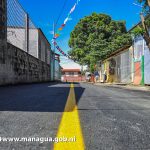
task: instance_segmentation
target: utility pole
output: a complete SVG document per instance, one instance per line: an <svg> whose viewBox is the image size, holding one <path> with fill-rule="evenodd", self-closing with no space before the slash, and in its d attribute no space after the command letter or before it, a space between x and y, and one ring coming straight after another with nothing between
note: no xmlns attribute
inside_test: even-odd
<svg viewBox="0 0 150 150"><path fill-rule="evenodd" d="M147 0L149 6L150 8L150 0Z"/></svg>
<svg viewBox="0 0 150 150"><path fill-rule="evenodd" d="M150 0L147 0L147 1L149 8L149 13L150 11Z"/></svg>
<svg viewBox="0 0 150 150"><path fill-rule="evenodd" d="M56 27L55 22L54 20L53 27L53 41L54 39L53 46L54 46L53 51L54 52L53 57L53 78L55 81L55 29Z"/></svg>
<svg viewBox="0 0 150 150"><path fill-rule="evenodd" d="M148 46L148 47L150 51L150 35L148 29L148 27L145 22L145 18L142 12L140 14L141 22L142 26L145 31L142 35L145 41L147 46ZM150 10L150 0L148 0L146 1L149 8L149 12ZM133 3L133 4L143 8L142 4L141 6ZM140 27L140 26L139 25L139 27Z"/></svg>

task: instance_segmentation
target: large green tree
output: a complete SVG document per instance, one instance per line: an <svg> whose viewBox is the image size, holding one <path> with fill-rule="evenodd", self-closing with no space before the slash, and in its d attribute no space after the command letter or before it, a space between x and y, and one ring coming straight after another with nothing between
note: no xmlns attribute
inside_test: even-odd
<svg viewBox="0 0 150 150"><path fill-rule="evenodd" d="M91 69L91 71L93 71L94 63L95 65L97 61L105 59L107 57L113 52L126 45L130 45L132 41L130 36L127 32L125 24L125 21L114 21L109 15L103 14L99 14L93 13L92 15L85 17L79 21L79 22L75 27L70 36L69 45L71 49L69 52L69 54L73 59L77 61L81 64L85 64L89 66Z"/></svg>

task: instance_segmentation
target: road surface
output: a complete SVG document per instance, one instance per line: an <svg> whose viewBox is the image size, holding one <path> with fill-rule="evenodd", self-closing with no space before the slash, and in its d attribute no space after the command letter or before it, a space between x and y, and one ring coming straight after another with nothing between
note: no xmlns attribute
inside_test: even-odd
<svg viewBox="0 0 150 150"><path fill-rule="evenodd" d="M150 149L150 93L148 92L136 91L111 87L97 86L91 84L81 83L70 84L60 83L45 83L41 84L20 85L5 87L0 87L0 150L58 150L80 150L84 149L89 150L146 150ZM19 138L19 140L24 137L27 138L31 137L38 138L52 137L56 142L23 141L2 141L8 138ZM73 142L57 142L55 138L65 136L76 140Z"/></svg>

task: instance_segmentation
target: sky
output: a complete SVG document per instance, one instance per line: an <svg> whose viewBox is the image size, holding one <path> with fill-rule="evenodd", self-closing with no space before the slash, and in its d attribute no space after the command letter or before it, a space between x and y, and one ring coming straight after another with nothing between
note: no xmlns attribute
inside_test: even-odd
<svg viewBox="0 0 150 150"><path fill-rule="evenodd" d="M126 21L126 25L128 30L131 28L140 21L139 14L142 8L133 4L137 1L135 0L80 0L80 2L76 9L71 16L72 20L69 21L64 29L61 33L61 35L57 40L57 42L63 51L67 53L69 49L68 44L69 37L71 32L79 21L82 18L86 16L90 15L94 12L99 13L103 13L107 14L111 16L113 20L124 20ZM56 29L58 29L64 21L68 14L70 10L76 2L76 0L23 0L19 0L19 1L37 27L40 27L43 31L50 43L53 36L52 36L51 32L53 29L53 23L57 20L60 13L65 2L66 2L66 4L65 8L61 14L60 18L56 27ZM72 61L69 60L64 57L61 57L61 63L62 67L68 68L72 67L77 68L80 67ZM55 51L58 53L60 52Z"/></svg>

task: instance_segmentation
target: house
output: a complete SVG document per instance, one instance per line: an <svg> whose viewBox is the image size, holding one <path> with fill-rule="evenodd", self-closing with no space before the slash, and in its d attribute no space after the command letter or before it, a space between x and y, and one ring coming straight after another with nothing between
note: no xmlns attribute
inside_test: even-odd
<svg viewBox="0 0 150 150"><path fill-rule="evenodd" d="M135 36L133 39L133 61L134 59L133 64L134 71L133 76L133 84L138 85L150 85L150 74L149 76L150 70L150 51L146 44L146 43L142 36L138 35L140 36ZM133 28L128 31L131 32L137 27L137 26L142 24L142 22L139 22L138 24L133 27ZM148 15L145 17L145 21L150 19L150 15ZM149 31L150 33L150 30Z"/></svg>
<svg viewBox="0 0 150 150"><path fill-rule="evenodd" d="M101 62L100 69L100 81L103 82L104 82L104 77L106 80L105 82L109 82L110 83L114 82L119 83L131 83L133 79L132 76L133 68L132 63L133 59L133 50L131 46L129 45L127 45L111 54L108 58ZM103 76L106 75L106 77Z"/></svg>
<svg viewBox="0 0 150 150"><path fill-rule="evenodd" d="M71 68L73 69L62 69L62 79L60 79L64 82L78 82L82 81L81 69L75 69Z"/></svg>
<svg viewBox="0 0 150 150"><path fill-rule="evenodd" d="M150 85L150 51L147 46L145 42L145 41L142 36L139 36L134 38L134 59L133 57L134 61L133 63L134 67L134 78L133 83L136 85Z"/></svg>
<svg viewBox="0 0 150 150"><path fill-rule="evenodd" d="M131 83L135 85L150 85L150 74L149 76L150 70L150 51L147 46L145 41L142 36L135 36L134 38L133 36L133 41L132 46L123 46L121 49L117 50L111 54L108 58L102 61L101 62L99 70L100 72L100 78L101 82L104 82L104 73L107 77L105 82L109 82L110 83L114 82L119 83L123 83L127 84ZM131 29L128 31L131 32L136 26L141 24L141 22L139 23Z"/></svg>

